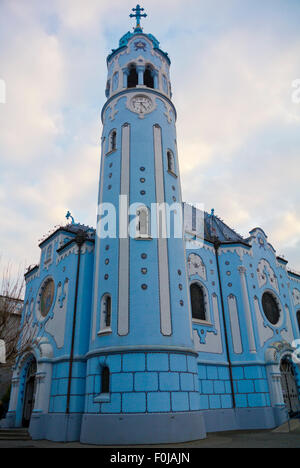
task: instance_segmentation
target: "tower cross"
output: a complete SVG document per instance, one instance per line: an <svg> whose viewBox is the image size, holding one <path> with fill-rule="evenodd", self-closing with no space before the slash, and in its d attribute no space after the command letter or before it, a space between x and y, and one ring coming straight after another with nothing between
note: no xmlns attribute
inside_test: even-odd
<svg viewBox="0 0 300 468"><path fill-rule="evenodd" d="M146 13L142 13L144 10L144 8L141 8L139 4L136 7L131 10L136 13L134 14L130 14L130 18L136 18L136 22L137 22L136 26L135 31L140 31L142 30L140 22L142 17L146 18L148 16Z"/></svg>

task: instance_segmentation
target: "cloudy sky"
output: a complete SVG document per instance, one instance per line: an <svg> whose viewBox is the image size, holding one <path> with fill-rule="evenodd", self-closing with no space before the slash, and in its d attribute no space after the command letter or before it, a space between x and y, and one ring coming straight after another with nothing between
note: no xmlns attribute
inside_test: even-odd
<svg viewBox="0 0 300 468"><path fill-rule="evenodd" d="M300 40L300 0L144 0L142 4L150 17L143 21L145 31L154 34L171 57L174 101L178 111L178 137L184 199L205 204L207 211L214 207L217 214L245 237L253 227L260 226L265 230L278 253L287 256L291 268L300 270ZM65 222L65 213L70 210L77 221L95 226L101 132L100 111L105 101L106 57L112 48L116 48L120 37L134 26L134 22L128 18L134 0L0 0L0 78L6 82L6 104L0 104L0 253L2 264L8 261L27 266L39 261L38 240L55 226Z"/></svg>

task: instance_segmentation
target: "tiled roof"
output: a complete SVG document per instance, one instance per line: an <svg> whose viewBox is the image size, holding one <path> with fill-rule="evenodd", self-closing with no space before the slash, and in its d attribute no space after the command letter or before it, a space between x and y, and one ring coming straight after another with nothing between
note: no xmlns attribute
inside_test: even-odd
<svg viewBox="0 0 300 468"><path fill-rule="evenodd" d="M184 203L184 213L185 231L191 233L196 233L200 237L212 242L217 239L221 242L246 242L244 238L240 235L232 228L228 226L225 222L215 215L214 210L209 215L207 212L194 208L190 205ZM195 221L197 217L197 224Z"/></svg>

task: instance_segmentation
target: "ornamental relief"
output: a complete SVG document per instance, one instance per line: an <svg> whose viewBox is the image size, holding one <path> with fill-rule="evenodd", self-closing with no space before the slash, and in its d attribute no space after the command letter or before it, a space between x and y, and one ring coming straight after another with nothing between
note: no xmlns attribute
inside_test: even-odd
<svg viewBox="0 0 300 468"><path fill-rule="evenodd" d="M189 276L197 275L205 281L207 280L207 274L206 267L202 259L199 255L195 254L190 254L188 258L188 268Z"/></svg>
<svg viewBox="0 0 300 468"><path fill-rule="evenodd" d="M267 260L263 259L262 259L259 264L257 270L257 275L259 287L261 288L266 285L269 281L272 287L279 293L279 286L277 277L274 271Z"/></svg>
<svg viewBox="0 0 300 468"><path fill-rule="evenodd" d="M300 292L299 290L295 288L292 293L294 305L296 306L300 304Z"/></svg>

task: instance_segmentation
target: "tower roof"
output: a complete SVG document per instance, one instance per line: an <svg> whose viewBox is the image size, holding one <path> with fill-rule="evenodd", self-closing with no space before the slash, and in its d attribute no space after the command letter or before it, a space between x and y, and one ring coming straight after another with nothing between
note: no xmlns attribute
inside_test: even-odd
<svg viewBox="0 0 300 468"><path fill-rule="evenodd" d="M133 32L128 31L127 33L122 36L120 40L118 49L112 49L112 53L108 55L107 61L110 61L112 57L122 49L128 46L128 42L136 35L143 35L147 38L153 43L154 49L156 49L165 56L166 59L171 63L168 53L165 52L160 49L160 43L154 35L144 33L143 29L141 25L141 18L146 18L148 15L145 13L143 13L145 9L138 5L131 10L136 14L130 14L129 17L132 18L136 18L136 25L133 29Z"/></svg>

